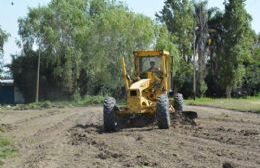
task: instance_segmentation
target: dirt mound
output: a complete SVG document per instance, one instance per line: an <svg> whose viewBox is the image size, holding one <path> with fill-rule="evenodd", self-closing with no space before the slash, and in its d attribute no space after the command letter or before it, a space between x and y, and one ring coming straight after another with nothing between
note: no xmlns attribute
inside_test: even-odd
<svg viewBox="0 0 260 168"><path fill-rule="evenodd" d="M102 132L100 127L101 126L93 124L89 124L91 125L78 125L68 130L69 139L70 139L67 143L73 146L89 146L89 148L94 148L95 152L95 159L101 160L101 162L111 161L115 161L120 163L123 167L155 167L159 164L148 157L147 156L142 154L138 154L134 157L130 156L131 154L119 148L113 146L111 142L109 143L102 138L100 137L112 136L117 133L106 133ZM140 142L144 141L144 136L140 134L141 135L136 135L132 137L133 136L126 132L125 136L127 137L134 138L135 141L140 143ZM115 142L119 143L116 139Z"/></svg>
<svg viewBox="0 0 260 168"><path fill-rule="evenodd" d="M138 128L147 127L151 126L154 127L157 125L156 121L156 117L147 116L141 115L137 115L133 116L129 115L122 118L118 118L118 130L126 128ZM195 126L197 125L195 119L199 117L198 116L197 112L191 111L185 111L180 113L178 112L171 113L170 118L171 116L171 123L173 127L177 125L190 125Z"/></svg>
<svg viewBox="0 0 260 168"><path fill-rule="evenodd" d="M102 143L98 143L95 139L93 134L97 134L99 131L99 129L93 124L89 125L77 125L74 127L68 130L68 134L70 135L70 139L68 143L72 145L79 145L83 143L90 145L97 145L101 146L103 145Z"/></svg>
<svg viewBox="0 0 260 168"><path fill-rule="evenodd" d="M184 111L180 113L178 112L172 113L171 116L171 120L173 125L179 124L190 125L195 126L197 125L195 121L196 118L198 118L198 116L197 112L191 111Z"/></svg>
<svg viewBox="0 0 260 168"><path fill-rule="evenodd" d="M95 158L103 160L114 159L118 159L118 160L126 158L126 155L116 151L116 150L110 148L103 140L96 138L97 133L98 134L101 134L99 129L97 125L92 124L90 125L78 125L70 129L68 132L70 136L69 137L70 140L67 142L71 145L75 146L86 145L96 149L94 150L97 150Z"/></svg>
<svg viewBox="0 0 260 168"><path fill-rule="evenodd" d="M232 164L228 162L224 162L226 163L223 163L223 168L233 168L235 166L232 166Z"/></svg>
<svg viewBox="0 0 260 168"><path fill-rule="evenodd" d="M259 132L256 130L241 130L239 133L244 136L254 136L259 135Z"/></svg>

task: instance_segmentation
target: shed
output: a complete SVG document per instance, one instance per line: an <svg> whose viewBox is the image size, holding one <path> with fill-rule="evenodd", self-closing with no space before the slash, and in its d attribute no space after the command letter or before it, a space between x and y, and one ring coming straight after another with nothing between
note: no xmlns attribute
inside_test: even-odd
<svg viewBox="0 0 260 168"><path fill-rule="evenodd" d="M24 99L18 88L17 89L14 85L14 80L12 79L3 79L5 80L0 80L0 104L9 104L24 103Z"/></svg>

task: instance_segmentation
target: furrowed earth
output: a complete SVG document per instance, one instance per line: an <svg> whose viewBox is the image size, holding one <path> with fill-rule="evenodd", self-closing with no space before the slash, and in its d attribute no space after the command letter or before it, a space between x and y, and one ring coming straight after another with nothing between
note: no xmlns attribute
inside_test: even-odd
<svg viewBox="0 0 260 168"><path fill-rule="evenodd" d="M186 106L185 111L194 111L198 113L196 124L188 122L174 122L170 129L161 130L157 128L156 124L152 124L142 127L128 127L113 133L104 133L102 124L103 120L102 107L98 106L94 107L83 107L59 109L33 110L10 110L0 113L1 123L5 128L5 134L13 141L14 145L18 152L17 156L9 159L5 160L4 168L16 167L23 168L44 168L101 167L170 167L183 168L188 167L222 168L238 167L245 168L260 168L260 115L252 113L244 113L240 112L207 107L200 107Z"/></svg>

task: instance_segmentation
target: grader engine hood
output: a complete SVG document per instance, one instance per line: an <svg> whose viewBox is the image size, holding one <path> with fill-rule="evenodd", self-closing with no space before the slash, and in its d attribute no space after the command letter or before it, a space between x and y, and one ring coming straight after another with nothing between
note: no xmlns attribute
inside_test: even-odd
<svg viewBox="0 0 260 168"><path fill-rule="evenodd" d="M148 88L150 85L150 79L142 79L134 83L130 86L130 90L135 90L139 89L140 91L144 91L143 90Z"/></svg>
<svg viewBox="0 0 260 168"><path fill-rule="evenodd" d="M132 84L129 89L127 103L129 107L130 110L134 112L142 112L141 110L146 108L149 104L149 100L146 99L142 94L143 90L149 88L151 80L149 79L142 79Z"/></svg>

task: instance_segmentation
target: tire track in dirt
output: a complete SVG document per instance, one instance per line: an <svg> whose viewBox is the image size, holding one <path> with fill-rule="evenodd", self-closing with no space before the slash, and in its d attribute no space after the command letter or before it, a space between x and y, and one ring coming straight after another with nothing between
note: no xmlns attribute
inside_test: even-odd
<svg viewBox="0 0 260 168"><path fill-rule="evenodd" d="M242 167L258 167L258 163L254 160L259 157L257 150L253 151L257 144L257 140L252 145L253 152L250 147L247 149L252 151L247 157L248 153L244 148L240 149L237 144L226 143L225 141L217 141L217 139L211 138L203 137L204 133L215 131L217 133L222 129L218 127L213 129L187 126L180 126L176 128L172 128L168 131L157 130L157 128L147 127L149 128L135 129L125 129L118 133L113 133L114 140L119 134L121 139L127 142L121 145L117 140L115 140L118 144L116 151L119 151L129 157L130 161L121 160L117 160L121 166L130 165L131 168L133 165L142 166L149 165L153 167L167 167L171 166L176 167L191 167L213 167L212 162L219 166L214 167L221 167L224 161L233 162ZM99 144L89 134L95 132L99 132L98 127L92 123L78 131L76 135L79 139L76 139L75 142L80 142L85 140L88 145ZM166 152L159 152L160 160L153 162L150 161L155 159L149 155L154 155L154 157L158 157L158 152L162 149L168 149L172 148L173 149ZM109 142L110 134L106 134L107 138L99 134L93 137L100 139L99 136ZM131 165L131 161L136 160L139 158L149 158L137 163L133 161ZM113 148L113 144L107 143L106 148ZM153 152L154 144L161 146ZM128 150L134 150L135 153L127 153ZM223 132L229 134L230 128ZM136 152L137 153L141 153L141 155L134 156ZM196 131L201 129L205 131L205 132ZM128 147L128 149L126 150L121 147ZM133 146L128 146L126 143L129 143ZM255 137L258 133L253 133ZM243 148L243 144L239 146ZM137 134L142 131L142 134ZM214 135L217 137L219 134ZM151 142L147 141L148 138ZM252 157L253 159L247 159ZM202 164L199 162L205 162ZM240 133L238 137L239 139ZM248 143L244 145L248 145ZM176 151L178 152L171 152Z"/></svg>
<svg viewBox="0 0 260 168"><path fill-rule="evenodd" d="M47 129L37 131L34 135L28 139L32 139L38 143L34 145L30 145L31 150L33 150L32 153L25 158L26 162L24 163L23 167L48 167L48 164L44 163L48 154L48 150L55 146L58 140L61 144L62 142L61 137L59 136L61 132L63 132L67 129L66 125L71 123L73 120L72 118L76 117L79 114L74 114L67 117L66 118L50 127L46 128ZM27 138L23 140L23 141L27 141Z"/></svg>
<svg viewBox="0 0 260 168"><path fill-rule="evenodd" d="M102 107L89 107L87 108L73 108L58 112L49 115L44 111L42 116L23 122L16 123L17 127L9 132L20 145L17 146L22 156L9 160L5 167L48 167L52 168L83 167L175 167L205 167L218 168L230 163L234 167L241 167L256 168L260 167L260 139L259 115L248 113L243 113L206 107L185 107L189 110L198 112L197 126L177 124L167 130L159 130L155 124L140 128L126 128L114 133L104 133L102 126Z"/></svg>
<svg viewBox="0 0 260 168"><path fill-rule="evenodd" d="M180 134L180 138L183 141L179 144L181 145L184 151L187 151L187 153L192 153L189 155L193 157L186 157L188 161L189 159L195 161L199 159L200 160L204 162L203 166L207 165L205 164L206 159L209 165L205 167L211 167L210 165L213 163L221 165L220 163L226 161L232 162L240 166L241 167L256 167L260 166L256 163L253 163L256 161L255 158L259 158L260 156L258 152L254 149L250 148L249 150L246 150L237 146L238 145L233 145L227 144L223 142L214 140L215 139L210 139L203 137L199 137L198 135L194 136L192 136ZM198 153L194 154L194 152L195 151Z"/></svg>
<svg viewBox="0 0 260 168"><path fill-rule="evenodd" d="M55 115L62 113L64 113L62 110L58 109L53 109L55 110L51 110L44 113L39 112L41 111L38 112L39 114L35 116L31 117L16 121L14 124L21 124L25 122L28 122L32 120L36 120L35 119L47 117Z"/></svg>
<svg viewBox="0 0 260 168"><path fill-rule="evenodd" d="M29 117L28 120L24 120L24 122L16 122L15 125L16 129L12 130L9 134L19 141L16 144L19 149L20 153L23 154L22 158L18 158L16 164L12 163L13 166L6 164L6 167L46 167L45 159L47 159L46 157L53 146L58 149L61 145L64 140L64 136L66 132L66 130L74 125L77 119L86 116L84 108L77 108L74 113L67 110L49 113L49 112L41 114L40 117Z"/></svg>
<svg viewBox="0 0 260 168"><path fill-rule="evenodd" d="M64 111L60 109L49 109L47 110L20 110L22 111L14 110L8 110L3 113L1 117L1 125L8 127L8 130L12 130L17 129L18 125L20 125L24 123L28 123L29 121L34 120L40 118L48 117L54 115L61 113L65 112Z"/></svg>

